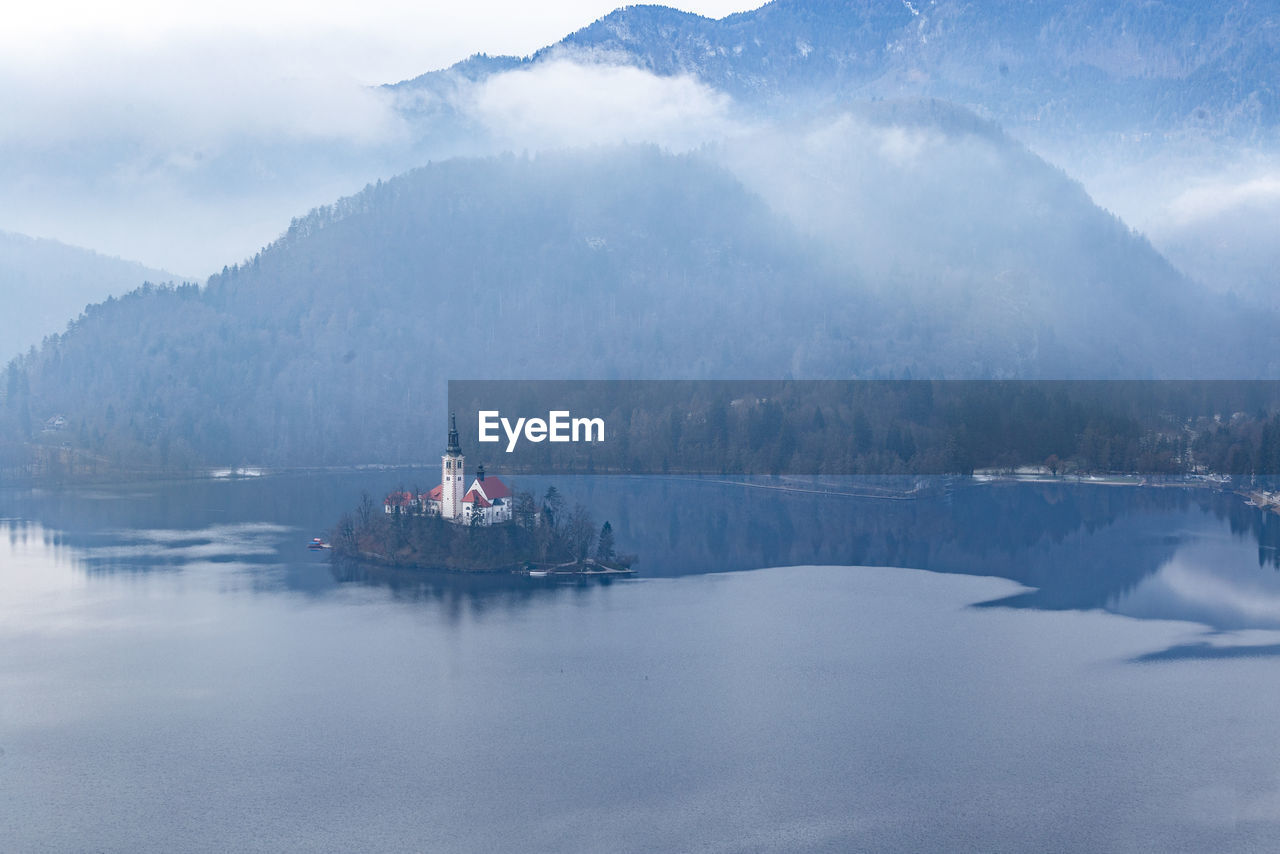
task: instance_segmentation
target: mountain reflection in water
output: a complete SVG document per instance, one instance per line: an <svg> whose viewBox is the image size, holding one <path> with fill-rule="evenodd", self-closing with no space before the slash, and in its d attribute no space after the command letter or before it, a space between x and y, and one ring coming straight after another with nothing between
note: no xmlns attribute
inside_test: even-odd
<svg viewBox="0 0 1280 854"><path fill-rule="evenodd" d="M1280 517L1247 505L1237 495L1193 488L1147 488L1069 483L973 483L935 479L919 498L906 500L783 489L768 479L739 483L680 477L523 477L515 485L540 492L553 482L570 501L590 504L598 520L611 520L620 549L639 552L643 577L669 577L797 564L890 566L1011 579L1030 589L986 604L1051 610L1100 609L1142 618L1192 620L1220 630L1280 629ZM376 497L398 486L417 489L433 475L431 470L403 470L141 485L109 490L0 491L0 519L38 521L44 537L87 573L173 571L197 561L247 567L254 588L301 590L318 595L340 583L388 586L400 597L462 597L517 603L546 594L549 586L518 579L328 565L327 555L304 552L302 543L325 530L366 491ZM875 479L847 480L842 492L867 492ZM23 521L8 521L9 537L19 536Z"/></svg>

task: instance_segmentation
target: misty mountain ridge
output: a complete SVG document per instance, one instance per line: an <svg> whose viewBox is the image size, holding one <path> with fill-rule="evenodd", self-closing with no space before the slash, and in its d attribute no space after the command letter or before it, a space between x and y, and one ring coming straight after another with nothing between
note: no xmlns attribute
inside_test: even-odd
<svg viewBox="0 0 1280 854"><path fill-rule="evenodd" d="M1060 0L1035 3L1007 0L975 4L958 0L849 0L775 0L757 9L716 20L658 5L625 6L526 58L475 56L452 67L395 84L393 89L408 96L420 90L440 91L460 79L476 82L492 75L559 59L630 64L664 76L690 75L744 103L774 111L802 99L830 105L846 99L933 97L960 103L1013 129L1142 137L1223 137L1273 143L1280 118L1280 93L1271 82L1280 76L1280 15L1266 4L1229 2Z"/></svg>
<svg viewBox="0 0 1280 854"><path fill-rule="evenodd" d="M722 93L730 105L705 105L681 126L702 129L709 140L734 135L734 123L797 121L866 101L932 98L952 102L996 122L1049 161L1063 166L1154 239L1166 256L1220 294L1235 296L1271 312L1279 308L1273 272L1280 258L1263 225L1280 209L1280 197L1273 190L1246 204L1239 200L1254 187L1273 185L1280 170L1280 97L1273 82L1280 74L1280 17L1266 4L1065 0L971 4L959 0L855 2L779 0L717 21L663 6L625 6L526 58L477 56L389 87L403 116L418 131L420 154L458 143L462 132L477 144L520 148L522 138L474 107L497 94L538 96L534 81L565 81L589 105L593 90L585 71L575 81L562 68L630 69L669 81L668 101L687 104L698 97L676 81L698 81L705 100ZM626 120L603 111L596 123L618 122L622 139L647 131L666 144L689 144L669 127L630 129ZM1217 199L1228 201L1220 214L1187 216L1188 201L1206 186L1217 188ZM526 136L537 121L513 122ZM548 115L558 111L554 101L539 106Z"/></svg>
<svg viewBox="0 0 1280 854"><path fill-rule="evenodd" d="M29 437L39 422L59 413L76 445L107 459L178 466L246 461L280 465L422 462L430 454L447 378L1199 377L1277 374L1280 366L1245 360L1251 343L1264 339L1266 319L1209 299L1116 218L1092 205L1082 188L983 121L946 104L880 104L792 129L778 128L693 154L675 155L648 146L444 161L408 173L296 219L282 239L200 287L151 288L91 308L68 332L9 367L3 434Z"/></svg>
<svg viewBox="0 0 1280 854"><path fill-rule="evenodd" d="M1213 4L1054 2L1047 5L780 1L717 22L662 7L623 8L527 59L481 56L385 89L412 132L305 144L306 157L290 158L291 144L253 151L254 170L279 186L308 184L292 172L365 175L408 162L432 161L297 218L281 238L200 286L149 287L92 307L63 334L11 365L0 391L0 443L39 439L41 425L61 414L60 441L123 465L404 463L424 461L424 424L437 423L447 378L1274 377L1280 368L1265 346L1275 316L1197 287L1120 219L1097 207L1081 185L1012 138L1069 128L1080 137L1271 139L1274 111L1265 77L1273 32L1264 9ZM181 178L235 195L235 152L216 162L198 161ZM657 145L616 145L632 133Z"/></svg>
<svg viewBox="0 0 1280 854"><path fill-rule="evenodd" d="M40 343L44 336L58 333L89 304L134 290L144 282L167 282L179 278L168 272L51 240L0 231L0 303L5 308L0 313L0 360L6 360Z"/></svg>
<svg viewBox="0 0 1280 854"><path fill-rule="evenodd" d="M291 215L362 188L367 182L446 158L648 141L676 151L693 150L763 124L809 120L863 101L929 98L951 101L996 122L1049 160L1064 166L1111 207L1161 241L1189 270L1223 270L1223 263L1205 263L1198 226L1162 228L1178 190L1219 175L1247 183L1255 174L1240 174L1241 145L1260 155L1252 172L1276 172L1276 38L1270 10L1262 4L1162 2L1105 4L1092 0L1015 3L782 0L716 21L654 5L622 8L526 58L477 56L386 87L354 86L324 93L267 79L232 106L215 100L191 122L177 120L197 102L175 106L160 92L153 99L176 120L136 124L69 115L65 135L50 139L38 116L57 106L43 105L0 144L0 183L7 199L5 228L44 232L50 222L77 241L181 269L212 271L263 246ZM103 115L119 115L109 107L125 93L100 92ZM1274 264L1244 258L1245 275ZM1219 289L1232 290L1233 271L1226 273ZM1170 156L1157 175L1151 158Z"/></svg>

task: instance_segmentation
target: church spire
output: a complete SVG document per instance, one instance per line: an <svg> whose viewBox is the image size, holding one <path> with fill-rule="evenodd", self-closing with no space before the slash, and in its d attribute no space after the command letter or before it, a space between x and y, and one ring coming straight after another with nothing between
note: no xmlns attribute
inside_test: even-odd
<svg viewBox="0 0 1280 854"><path fill-rule="evenodd" d="M456 423L456 415L451 412L450 421L450 429L448 435L448 439L447 454L454 456L461 454L459 439Z"/></svg>
<svg viewBox="0 0 1280 854"><path fill-rule="evenodd" d="M464 509L463 498L465 494L464 471L465 460L461 451L456 423L456 416L451 412L447 451L442 457L440 512L445 519L463 519Z"/></svg>

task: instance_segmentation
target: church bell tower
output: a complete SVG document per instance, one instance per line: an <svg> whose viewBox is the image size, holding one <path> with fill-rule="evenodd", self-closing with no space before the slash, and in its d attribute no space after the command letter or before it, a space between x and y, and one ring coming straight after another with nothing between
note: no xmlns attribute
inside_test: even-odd
<svg viewBox="0 0 1280 854"><path fill-rule="evenodd" d="M455 414L451 413L447 449L442 458L441 516L450 519L461 518L463 514L463 499L465 494L464 469L464 458L460 447Z"/></svg>

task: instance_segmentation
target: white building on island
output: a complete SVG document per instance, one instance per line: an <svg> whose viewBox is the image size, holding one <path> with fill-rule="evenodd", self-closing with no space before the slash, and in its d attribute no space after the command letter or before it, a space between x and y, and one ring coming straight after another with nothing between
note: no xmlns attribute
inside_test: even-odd
<svg viewBox="0 0 1280 854"><path fill-rule="evenodd" d="M486 525L512 520L512 492L502 480L496 477L486 477L483 465L479 466L474 480L466 487L465 458L461 451L455 417L451 414L447 448L442 458L441 483L426 494L415 496L407 492L392 493L384 503L386 513L403 512L437 515L455 522L471 524L478 514L479 518L476 523Z"/></svg>

